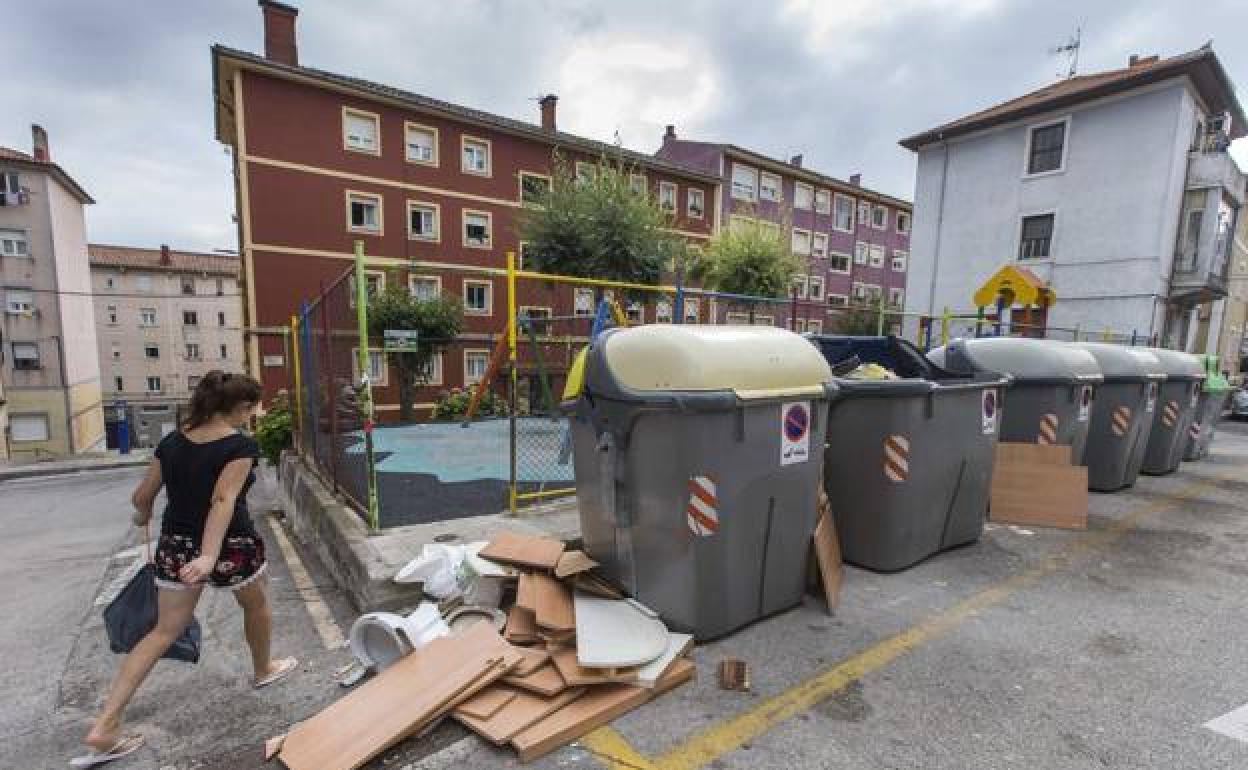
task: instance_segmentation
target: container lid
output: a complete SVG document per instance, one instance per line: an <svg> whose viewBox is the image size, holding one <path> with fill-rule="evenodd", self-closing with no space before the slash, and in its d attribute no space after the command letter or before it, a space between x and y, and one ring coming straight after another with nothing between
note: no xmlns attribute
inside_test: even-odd
<svg viewBox="0 0 1248 770"><path fill-rule="evenodd" d="M932 351L929 356L936 364L955 371L996 372L1011 374L1018 384L1047 382L1064 383L1100 383L1103 378L1097 359L1088 351L1055 341L1013 337L991 337L991 338L957 339L945 346Z"/></svg>
<svg viewBox="0 0 1248 770"><path fill-rule="evenodd" d="M1074 347L1088 351L1096 358L1106 382L1142 382L1150 380L1165 380L1166 373L1157 357L1148 351L1115 344L1095 342L1067 343Z"/></svg>
<svg viewBox="0 0 1248 770"><path fill-rule="evenodd" d="M1189 353L1159 348L1143 348L1158 358L1167 375L1169 380L1200 381L1205 379L1205 365L1197 356Z"/></svg>
<svg viewBox="0 0 1248 770"><path fill-rule="evenodd" d="M1206 354L1200 357L1204 359L1206 375L1203 388L1206 392L1215 392L1220 393L1235 389L1222 373L1219 365L1220 361L1218 355Z"/></svg>
<svg viewBox="0 0 1248 770"><path fill-rule="evenodd" d="M600 337L601 355L590 359L600 362L616 385L633 392L664 392L731 391L741 398L762 398L789 394L821 395L825 393L824 384L832 380L831 370L822 354L800 335L775 327L749 326L708 326L656 324L609 331Z"/></svg>

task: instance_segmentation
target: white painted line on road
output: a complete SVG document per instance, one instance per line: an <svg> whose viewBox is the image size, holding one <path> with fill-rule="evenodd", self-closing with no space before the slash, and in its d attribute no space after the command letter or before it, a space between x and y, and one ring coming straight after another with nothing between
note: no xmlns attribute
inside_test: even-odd
<svg viewBox="0 0 1248 770"><path fill-rule="evenodd" d="M1231 738L1248 743L1248 704L1216 718L1204 724L1205 728Z"/></svg>
<svg viewBox="0 0 1248 770"><path fill-rule="evenodd" d="M270 519L270 529L286 563L296 589L303 600L309 615L326 649L336 649L346 646L346 640L341 629L321 596L301 559L286 534L280 522Z"/></svg>

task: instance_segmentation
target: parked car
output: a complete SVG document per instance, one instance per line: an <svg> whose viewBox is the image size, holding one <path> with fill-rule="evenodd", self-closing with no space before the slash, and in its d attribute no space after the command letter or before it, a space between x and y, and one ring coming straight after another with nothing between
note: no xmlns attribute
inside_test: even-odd
<svg viewBox="0 0 1248 770"><path fill-rule="evenodd" d="M1244 419L1248 418L1248 387L1244 387L1234 392L1232 396L1230 404L1230 416L1234 419Z"/></svg>

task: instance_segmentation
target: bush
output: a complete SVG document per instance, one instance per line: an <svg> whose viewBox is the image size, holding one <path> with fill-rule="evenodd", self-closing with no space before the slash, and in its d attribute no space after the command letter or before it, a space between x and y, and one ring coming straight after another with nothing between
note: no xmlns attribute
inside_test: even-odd
<svg viewBox="0 0 1248 770"><path fill-rule="evenodd" d="M273 406L262 416L258 419L254 436L264 457L274 466L278 464L281 452L292 446L293 415L287 403L280 403Z"/></svg>
<svg viewBox="0 0 1248 770"><path fill-rule="evenodd" d="M473 392L472 388L460 388L456 387L449 391L444 391L440 396L432 411L432 419L437 420L450 421L463 419L466 414ZM505 401L491 390L487 390L482 397L474 417L502 416L507 414L507 407Z"/></svg>

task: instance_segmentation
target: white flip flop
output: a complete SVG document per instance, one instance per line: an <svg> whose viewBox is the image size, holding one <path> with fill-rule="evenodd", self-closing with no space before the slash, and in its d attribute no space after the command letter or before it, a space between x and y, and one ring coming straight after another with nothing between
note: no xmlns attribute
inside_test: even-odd
<svg viewBox="0 0 1248 770"><path fill-rule="evenodd" d="M94 750L88 754L71 759L69 763L71 767L80 768L90 768L105 764L130 755L145 745L145 740L142 735L134 734L118 740L109 750L103 752Z"/></svg>
<svg viewBox="0 0 1248 770"><path fill-rule="evenodd" d="M299 662L297 658L289 657L280 661L278 670L270 674L264 678L253 682L253 689L259 689L274 684L287 676L297 668Z"/></svg>

